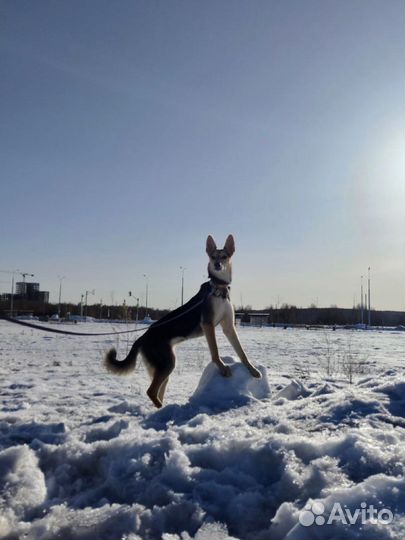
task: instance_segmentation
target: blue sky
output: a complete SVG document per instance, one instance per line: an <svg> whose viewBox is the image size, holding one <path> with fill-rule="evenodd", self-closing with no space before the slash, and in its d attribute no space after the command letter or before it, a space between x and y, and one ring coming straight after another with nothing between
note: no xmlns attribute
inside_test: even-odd
<svg viewBox="0 0 405 540"><path fill-rule="evenodd" d="M192 296L206 276L205 236L212 234L221 244L229 232L235 235L233 301L260 307L282 302L350 307L360 297L360 275L372 267L373 307L403 309L405 296L404 67L404 2L400 0L151 1L41 1L4 0L1 4L0 91L0 150L1 172L0 224L2 232L1 269L18 268L33 274L56 302L59 275L64 275L63 298L78 302L83 291L95 288L95 300L122 302L130 289L142 299L145 273L149 275L151 305L172 308L180 301L180 266L185 266L186 297ZM9 290L8 275L0 274L0 290Z"/></svg>

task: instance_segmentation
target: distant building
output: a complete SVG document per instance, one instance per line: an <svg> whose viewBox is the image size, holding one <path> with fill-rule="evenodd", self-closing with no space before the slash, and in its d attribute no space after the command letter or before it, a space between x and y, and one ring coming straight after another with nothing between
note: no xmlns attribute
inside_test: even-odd
<svg viewBox="0 0 405 540"><path fill-rule="evenodd" d="M250 325L255 326L262 326L268 324L269 314L265 312L252 312L254 313L249 313L249 315Z"/></svg>
<svg viewBox="0 0 405 540"><path fill-rule="evenodd" d="M24 282L26 281L22 282L17 282L16 285L16 295L21 296L21 297L26 299L30 299L35 296L37 292L39 292L40 287L40 283L28 282Z"/></svg>
<svg viewBox="0 0 405 540"><path fill-rule="evenodd" d="M269 312L248 312L250 313L242 312L235 312L235 321L237 325L242 323L247 324L254 326L261 326L269 324Z"/></svg>
<svg viewBox="0 0 405 540"><path fill-rule="evenodd" d="M32 301L34 302L49 303L49 291L40 291L40 283L31 282L22 282L16 282L16 293L14 297L16 299Z"/></svg>

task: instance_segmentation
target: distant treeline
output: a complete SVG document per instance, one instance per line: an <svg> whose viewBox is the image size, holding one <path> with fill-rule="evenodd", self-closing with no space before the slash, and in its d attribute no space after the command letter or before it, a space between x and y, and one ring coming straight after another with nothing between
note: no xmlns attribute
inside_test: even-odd
<svg viewBox="0 0 405 540"><path fill-rule="evenodd" d="M169 310L149 308L146 313L146 309L143 305L138 307L125 305L107 305L95 304L86 306L84 305L69 303L61 303L60 308L60 317L65 318L68 314L75 316L83 315L99 319L128 320L143 320L147 315L154 320L160 318L169 312ZM26 300L14 300L14 315L26 315L30 314L42 317L49 317L58 313L59 304L31 302ZM8 315L10 312L10 301L0 301L0 312Z"/></svg>
<svg viewBox="0 0 405 540"><path fill-rule="evenodd" d="M257 321L261 323L274 324L321 325L340 325L355 324L361 322L361 311L359 307L350 309L334 307L322 308L314 306L306 308L300 308L293 305L285 304L278 308L271 306L263 310L255 310L248 306L235 308L242 321L247 323ZM152 319L156 320L167 314L169 310L150 308L146 311L145 306L111 305L105 305L95 304L81 307L80 304L62 303L60 307L61 317L66 317L68 313L72 315L85 315L99 319L128 320L143 320L147 315ZM38 316L51 316L58 313L58 304L50 304L34 302L23 300L14 300L14 314L32 314ZM405 313L397 311L380 311L371 309L371 326L396 326L405 324ZM10 312L10 301L0 301L0 312L6 314ZM368 313L365 309L363 316L363 322L368 323Z"/></svg>
<svg viewBox="0 0 405 540"><path fill-rule="evenodd" d="M306 308L300 308L293 305L284 305L279 308L270 307L263 310L253 310L249 306L236 309L241 316L242 322L254 322L255 319L270 324L315 325L353 325L361 322L361 309L358 307L350 309L344 308L340 308L335 306L324 308L313 306ZM370 324L373 326L396 326L405 324L405 312L393 311L380 311L371 309L370 314ZM368 312L364 309L363 316L363 322L368 324Z"/></svg>

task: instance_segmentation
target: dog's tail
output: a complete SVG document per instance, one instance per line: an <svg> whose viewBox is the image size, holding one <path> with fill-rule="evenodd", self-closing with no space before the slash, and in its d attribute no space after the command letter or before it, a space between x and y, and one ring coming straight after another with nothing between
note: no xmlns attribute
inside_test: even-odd
<svg viewBox="0 0 405 540"><path fill-rule="evenodd" d="M136 365L137 356L139 351L138 339L133 345L129 353L125 359L121 361L117 360L117 352L115 348L111 348L106 354L104 358L104 364L108 371L116 374L123 375L128 373L134 369Z"/></svg>

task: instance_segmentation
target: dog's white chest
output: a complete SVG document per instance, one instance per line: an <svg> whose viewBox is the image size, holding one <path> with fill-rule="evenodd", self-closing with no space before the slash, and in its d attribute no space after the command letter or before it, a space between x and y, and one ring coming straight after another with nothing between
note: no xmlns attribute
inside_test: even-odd
<svg viewBox="0 0 405 540"><path fill-rule="evenodd" d="M224 297L219 297L213 296L211 300L212 304L213 316L213 322L216 327L223 319L233 315L231 315L232 307L228 299L222 298Z"/></svg>

